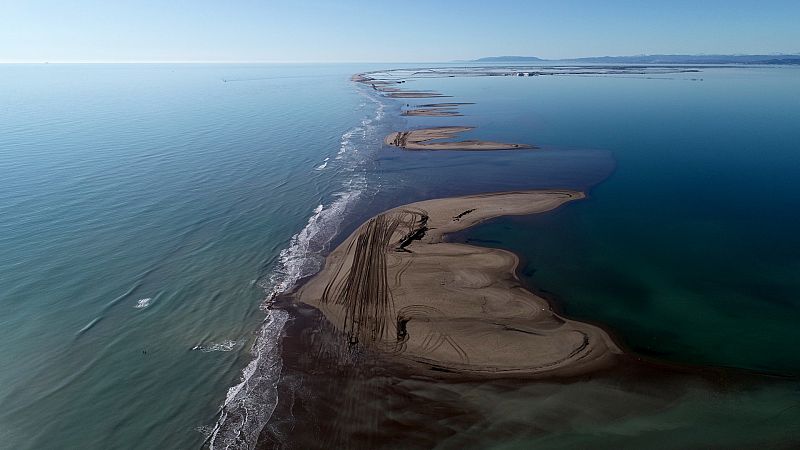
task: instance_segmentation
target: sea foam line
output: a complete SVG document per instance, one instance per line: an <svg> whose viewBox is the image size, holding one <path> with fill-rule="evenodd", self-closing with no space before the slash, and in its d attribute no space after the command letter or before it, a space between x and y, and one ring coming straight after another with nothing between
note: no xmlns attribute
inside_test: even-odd
<svg viewBox="0 0 800 450"><path fill-rule="evenodd" d="M217 423L210 436L209 445L210 449L230 449L253 448L260 432L271 416L277 404L277 385L282 367L282 360L280 354L280 338L283 328L289 317L287 311L277 310L267 311L267 317L250 352L254 357L243 370L241 382L229 389Z"/></svg>
<svg viewBox="0 0 800 450"><path fill-rule="evenodd" d="M210 449L253 448L260 432L273 413L278 401L277 387L282 367L280 355L280 339L289 316L286 311L270 309L271 302L276 296L293 288L298 281L319 271L324 260L322 254L338 232L346 210L360 198L367 188L366 176L359 167L363 161L363 156L353 139L360 138L365 145L374 123L384 117L384 105L370 95L359 92L377 105L374 116L362 120L360 125L349 130L342 135L336 159L350 164L343 169L350 175L342 184L342 190L333 195L334 199L326 208L322 203L314 209L305 226L291 238L288 246L281 251L277 266L260 286L265 290L266 298L262 308L267 316L259 331L251 351L253 358L243 370L240 383L229 389L217 422L209 438ZM327 168L328 157L316 170Z"/></svg>

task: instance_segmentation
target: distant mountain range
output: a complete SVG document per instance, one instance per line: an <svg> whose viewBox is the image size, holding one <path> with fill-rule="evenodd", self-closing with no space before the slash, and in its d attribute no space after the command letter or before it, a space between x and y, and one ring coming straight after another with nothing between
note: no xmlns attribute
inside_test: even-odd
<svg viewBox="0 0 800 450"><path fill-rule="evenodd" d="M470 61L471 62L521 62L544 61L548 61L537 57L529 56L495 56L493 57L486 57Z"/></svg>
<svg viewBox="0 0 800 450"><path fill-rule="evenodd" d="M775 54L773 55L648 55L626 56L608 56L562 59L546 59L530 56L498 56L481 58L467 62L489 62L493 63L502 62L557 62L596 63L615 64L619 63L628 64L768 64L772 65L781 64L800 64L800 54Z"/></svg>

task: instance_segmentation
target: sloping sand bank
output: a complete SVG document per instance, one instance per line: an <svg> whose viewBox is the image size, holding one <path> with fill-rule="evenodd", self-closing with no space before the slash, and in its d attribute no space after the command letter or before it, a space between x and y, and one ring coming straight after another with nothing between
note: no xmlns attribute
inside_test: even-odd
<svg viewBox="0 0 800 450"><path fill-rule="evenodd" d="M418 116L441 117L450 117L463 116L458 111L453 108L416 108L412 109L407 109L400 114L403 116Z"/></svg>
<svg viewBox="0 0 800 450"><path fill-rule="evenodd" d="M443 242L444 236L493 217L529 214L551 210L569 201L584 198L582 192L541 190L489 194L424 201L392 209L367 221L330 254L323 270L296 293L296 299L319 308L333 325L342 331L352 345L368 345L391 354L419 369L443 371L466 376L552 376L580 374L609 366L620 351L604 331L592 325L563 318L554 313L546 300L522 288L515 274L518 258L508 251Z"/></svg>
<svg viewBox="0 0 800 450"><path fill-rule="evenodd" d="M430 98L451 97L449 96L434 92L410 91L394 91L387 94L387 97L394 98Z"/></svg>
<svg viewBox="0 0 800 450"><path fill-rule="evenodd" d="M535 148L526 144L493 142L491 141L469 140L449 142L429 142L433 140L453 138L456 134L474 129L473 127L457 126L446 126L391 133L384 140L385 144L411 150L457 150L476 151L499 150L528 149Z"/></svg>

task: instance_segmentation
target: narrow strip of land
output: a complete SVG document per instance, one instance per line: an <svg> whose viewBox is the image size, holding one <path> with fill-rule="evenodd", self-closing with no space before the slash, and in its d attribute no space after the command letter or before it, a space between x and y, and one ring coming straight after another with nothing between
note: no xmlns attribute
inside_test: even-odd
<svg viewBox="0 0 800 450"><path fill-rule="evenodd" d="M475 140L469 140L442 142L431 142L435 140L450 139L460 133L472 130L475 127L455 126L437 127L390 133L384 140L385 144L409 150L453 150L476 151L503 150L530 149L535 147L525 144Z"/></svg>
<svg viewBox="0 0 800 450"><path fill-rule="evenodd" d="M402 111L401 115L406 116L418 116L441 117L450 117L463 116L458 111L451 108L414 108Z"/></svg>

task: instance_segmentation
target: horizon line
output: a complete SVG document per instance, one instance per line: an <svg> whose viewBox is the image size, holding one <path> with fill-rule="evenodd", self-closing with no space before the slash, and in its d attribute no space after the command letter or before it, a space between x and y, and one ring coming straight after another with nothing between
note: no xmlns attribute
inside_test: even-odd
<svg viewBox="0 0 800 450"><path fill-rule="evenodd" d="M396 64L417 63L451 63L474 62L484 58L507 58L511 57L528 58L537 58L543 61L565 61L581 59L610 57L614 58L654 56L727 56L731 57L750 56L800 56L800 51L796 52L732 53L645 53L622 55L612 55L608 54L602 55L550 58L546 58L529 55L508 54L489 56L485 56L469 59L434 60L418 61L348 61L344 60L334 61L288 60L238 60L234 61L228 60L57 60L53 61L45 60L0 60L0 64L383 64L392 63Z"/></svg>

